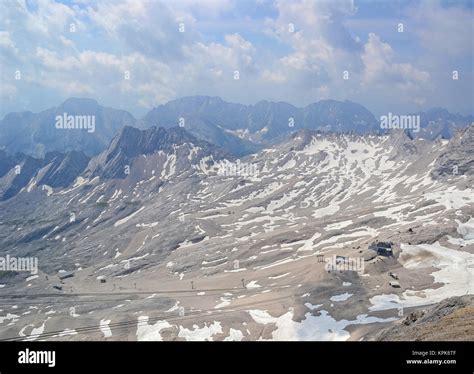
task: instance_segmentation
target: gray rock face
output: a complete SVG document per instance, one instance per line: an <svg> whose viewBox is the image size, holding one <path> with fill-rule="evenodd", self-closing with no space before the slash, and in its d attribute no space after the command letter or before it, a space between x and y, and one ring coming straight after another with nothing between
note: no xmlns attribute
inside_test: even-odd
<svg viewBox="0 0 474 374"><path fill-rule="evenodd" d="M232 157L230 155L212 144L197 139L182 128L178 127L168 129L152 127L145 130L141 130L131 127L124 127L116 137L111 142L108 149L91 161L85 174L86 177L93 176L91 177L100 176L107 179L120 178L125 178L134 159L141 155L150 155L156 152L160 151L167 154L172 153L175 148L186 144L186 145L199 147L199 154L211 155L218 159L225 156Z"/></svg>
<svg viewBox="0 0 474 374"><path fill-rule="evenodd" d="M238 104L228 103L217 97L195 96L175 100L154 109L145 116L144 121L148 124L158 124L162 126L173 126L179 123L180 118L184 119L186 129L199 138L207 139L213 143L230 149L234 154L241 155L235 152L237 146L244 150L243 154L247 154L256 150L255 146L250 148L248 141L259 144L273 144L284 139L287 135L296 130L306 128L316 130L347 132L351 131L361 134L379 131L378 122L369 110L358 104L347 101L324 100L310 105L304 108L297 108L285 102L274 102L262 101L254 105L247 106ZM232 134L240 138L240 144L230 137Z"/></svg>
<svg viewBox="0 0 474 374"><path fill-rule="evenodd" d="M65 153L55 152L47 153L44 158L38 159L21 154L10 157L3 150L0 154L0 198L4 200L12 198L30 183L36 186L46 186L54 188L64 188L70 186L79 175L83 174L86 178L100 177L105 179L126 178L136 159L140 156L152 155L157 152L168 154L181 147L180 152L195 152L195 156L202 157L206 156L216 160L226 157L231 160L233 156L212 144L197 139L186 131L179 127L168 129L152 127L145 130L125 126L116 136L105 151L91 159L82 152L76 151L70 151ZM190 167L189 163L183 162L187 158L183 157L177 163L182 170ZM137 179L143 174L134 172Z"/></svg>
<svg viewBox="0 0 474 374"><path fill-rule="evenodd" d="M18 160L14 157L9 156L5 151L1 150L0 151L0 177L2 177L15 166L18 162Z"/></svg>
<svg viewBox="0 0 474 374"><path fill-rule="evenodd" d="M443 152L436 161L433 173L433 177L445 177L461 175L474 175L474 124L464 129L458 129L453 138L449 143L445 152Z"/></svg>
<svg viewBox="0 0 474 374"><path fill-rule="evenodd" d="M47 153L44 158L38 159L22 154L18 154L13 157L9 157L5 155L1 162L5 172L0 177L0 200L6 200L12 198L30 183L34 183L37 187L46 185L53 188L60 187L67 187L83 172L89 162L89 158L82 152L76 151L70 151L64 154L57 152Z"/></svg>
<svg viewBox="0 0 474 374"><path fill-rule="evenodd" d="M81 151L70 151L63 154L56 152L46 154L44 160L42 161L44 166L38 177L37 185L47 185L54 188L61 187L65 188L71 184L85 169L90 159Z"/></svg>
<svg viewBox="0 0 474 374"><path fill-rule="evenodd" d="M221 98L213 97L193 96L169 102L150 111L143 119L145 126L157 126L169 128L181 125L189 132L201 140L205 140L217 145L227 150L237 156L247 155L258 150L257 146L247 139L242 139L228 131L225 123L230 122L235 125L245 114L245 106L237 104L231 104L225 103Z"/></svg>
<svg viewBox="0 0 474 374"><path fill-rule="evenodd" d="M420 132L417 133L411 132L411 136L432 140L439 138L449 139L453 137L458 129L467 127L474 123L474 116L470 115L468 116L464 116L460 114L454 114L443 108L433 108L425 112L414 113L420 116Z"/></svg>
<svg viewBox="0 0 474 374"><path fill-rule="evenodd" d="M24 112L20 113L11 113L5 116L0 122L0 147L10 154L21 152L38 157L43 157L45 153L53 151L64 152L71 150L82 151L90 156L95 155L102 151L121 128L126 125L136 125L136 121L132 115L125 111L102 107L95 100L71 98L67 100L58 107L49 109L39 113ZM95 122L94 132L90 132L87 128L56 128L56 116L62 117L66 114L77 118L85 116L93 117Z"/></svg>
<svg viewBox="0 0 474 374"><path fill-rule="evenodd" d="M13 168L0 179L0 200L7 200L14 196L24 187L25 187L38 171L42 164L41 160L36 159L30 156L20 156L19 162L15 166L19 165L19 168Z"/></svg>

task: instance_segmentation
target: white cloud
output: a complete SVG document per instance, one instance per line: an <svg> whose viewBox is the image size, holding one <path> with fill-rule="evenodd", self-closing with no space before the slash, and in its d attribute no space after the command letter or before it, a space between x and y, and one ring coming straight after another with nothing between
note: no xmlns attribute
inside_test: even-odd
<svg viewBox="0 0 474 374"><path fill-rule="evenodd" d="M167 65L161 63L137 53L122 56L106 53L86 50L74 56L60 55L56 52L38 47L36 54L44 72L48 72L40 77L36 82L45 86L59 90L70 95L77 94L91 94L99 97L109 95L112 91L116 97L122 95L124 100L135 101L135 105L156 105L165 99L164 95L171 95L174 91L170 87L173 74Z"/></svg>
<svg viewBox="0 0 474 374"><path fill-rule="evenodd" d="M23 1L0 2L0 45L3 76L2 84L6 89L7 112L15 109L14 95L30 99L43 98L42 89L55 96L88 95L110 105L148 108L181 96L197 94L217 95L229 100L249 103L264 99L289 101L297 105L304 105L324 98L347 99L360 102L375 111L387 111L387 107L410 108L414 106L453 104L453 110L470 107L469 101L472 97L472 37L468 31L472 26L472 11L458 6L442 7L438 1L430 0L407 6L400 14L406 22L406 33L400 36L395 30L382 32L365 25L394 23L397 19L371 17L360 19L353 1L276 0L271 13L242 15L243 8L251 9L234 0L195 2L180 2L117 0L91 1L83 0L72 5L41 0L31 5ZM461 79L452 87L446 79L454 69L460 70ZM22 83L14 81L15 69L22 70ZM240 71L240 81L233 80L234 69ZM342 80L344 70L350 71L350 80ZM411 44L401 47L403 38L408 36ZM185 33L179 32L179 22L185 23ZM255 9L271 8L265 4L256 4ZM75 23L76 33L69 32L70 23ZM130 80L123 79L125 70L130 71ZM295 32L289 32L288 23L294 24ZM36 97L29 96L32 88L36 90Z"/></svg>
<svg viewBox="0 0 474 374"><path fill-rule="evenodd" d="M472 55L474 27L472 11L462 7L442 7L439 0L423 0L420 4L409 9L408 17L414 25L414 34L419 38L420 44L430 52L436 54L436 60L448 56L455 57Z"/></svg>
<svg viewBox="0 0 474 374"><path fill-rule="evenodd" d="M430 76L428 72L416 68L408 63L398 63L394 61L395 57L395 53L392 48L388 43L383 43L377 35L370 33L367 42L364 47L364 52L361 58L364 64L364 73L362 81L363 86L368 87L374 84L378 84L387 87L406 89L414 89L429 82Z"/></svg>
<svg viewBox="0 0 474 374"><path fill-rule="evenodd" d="M191 14L173 10L170 3L166 3L159 1L145 1L125 0L120 2L112 1L101 2L87 8L87 13L92 23L104 31L113 41L129 51L139 52L147 56L159 59L163 61L173 61L182 58L182 51L183 47L190 44L199 37L194 27L195 19ZM184 23L184 32L180 32L180 23Z"/></svg>
<svg viewBox="0 0 474 374"><path fill-rule="evenodd" d="M432 84L429 72L419 68L407 61L400 61L400 57L388 43L382 41L377 34L369 32L367 36L367 43L363 43L360 37L353 37L345 27L344 20L355 13L356 9L352 1L320 2L301 0L292 2L280 1L275 3L280 15L275 19L267 19L265 32L288 46L292 50L274 62L262 72L262 81L283 85L294 92L299 101L313 102L325 98L347 98L357 101L361 94L365 96L376 95L378 101L382 98L390 105L393 101L393 96L401 95L403 101L423 102L426 91L431 89ZM343 80L343 71L349 72L349 80ZM287 28L291 22L294 26L294 33Z"/></svg>
<svg viewBox="0 0 474 374"><path fill-rule="evenodd" d="M2 48L9 49L15 51L17 50L14 42L11 38L11 36L9 32L7 31L0 31L0 47Z"/></svg>
<svg viewBox="0 0 474 374"><path fill-rule="evenodd" d="M184 49L186 58L187 74L191 74L193 78L199 79L199 76L208 79L218 78L220 81L225 75L229 79L233 79L233 74L237 69L244 79L246 73L251 74L256 68L254 57L256 52L255 47L248 41L238 34L225 35L225 44L212 42L208 44L199 42Z"/></svg>

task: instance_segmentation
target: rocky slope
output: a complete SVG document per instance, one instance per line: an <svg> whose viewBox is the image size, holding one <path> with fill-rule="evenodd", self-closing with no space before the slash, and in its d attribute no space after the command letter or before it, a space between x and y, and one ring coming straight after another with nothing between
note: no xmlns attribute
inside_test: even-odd
<svg viewBox="0 0 474 374"><path fill-rule="evenodd" d="M474 126L470 126L464 129L458 129L453 138L450 142L445 152L443 152L437 160L433 172L433 177L439 177L441 176L446 177L460 175L472 175L474 172Z"/></svg>
<svg viewBox="0 0 474 374"><path fill-rule="evenodd" d="M160 144L164 130L155 129L148 132L126 129L102 154L91 160L85 172L66 188L53 188L49 193L34 185L0 204L0 255L38 256L39 266L37 277L21 271L1 278L0 334L2 338L79 340L83 339L142 340L358 340L424 306L432 305L450 297L474 294L474 237L472 173L468 172L447 178L433 178L434 167L452 147L449 142L412 139L402 132L382 136L326 133L305 130L295 133L287 141L240 160L231 159L184 134L182 144L170 133L167 144ZM393 256L379 255L368 246L375 241L393 242ZM456 153L468 155L471 141L464 139L456 148ZM114 174L130 161L130 174ZM128 151L128 140L140 154ZM61 280L66 271L73 275ZM462 136L471 138L471 129Z"/></svg>
<svg viewBox="0 0 474 374"><path fill-rule="evenodd" d="M67 187L84 171L90 159L83 152L77 151L70 151L65 153L55 152L48 153L42 158L35 158L22 154L17 154L11 158L4 153L3 157L0 161L3 169L3 175L0 173L0 200L6 200L13 197L24 189L30 190L35 186L46 188Z"/></svg>
<svg viewBox="0 0 474 374"><path fill-rule="evenodd" d="M392 341L424 341L428 340L439 341L474 341L474 299L473 295L463 296L450 298L427 308L419 309L412 312L406 317L400 321L394 322L394 325L374 334L373 340Z"/></svg>

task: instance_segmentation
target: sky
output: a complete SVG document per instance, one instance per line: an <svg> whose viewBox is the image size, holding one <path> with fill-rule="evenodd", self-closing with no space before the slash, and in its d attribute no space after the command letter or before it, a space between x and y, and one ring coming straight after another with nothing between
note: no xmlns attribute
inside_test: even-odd
<svg viewBox="0 0 474 374"><path fill-rule="evenodd" d="M96 99L101 105L128 110L139 118L154 107L180 97L194 95L218 96L227 101L253 105L261 100L288 102L299 107L324 99L349 100L362 104L378 116L387 113L408 113L441 106L453 112L473 115L474 89L474 22L472 1L412 0L285 0L156 1L120 0L91 1L87 0L51 1L0 0L0 62L1 66L0 117L10 112L28 110L36 112L58 105L69 97L88 97Z"/></svg>

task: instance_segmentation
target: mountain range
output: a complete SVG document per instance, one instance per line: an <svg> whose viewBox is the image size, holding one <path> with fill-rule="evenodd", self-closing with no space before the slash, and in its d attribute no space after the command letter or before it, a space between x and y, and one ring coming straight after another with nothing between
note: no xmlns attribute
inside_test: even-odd
<svg viewBox="0 0 474 374"><path fill-rule="evenodd" d="M430 112L427 118L439 118L431 140L401 130L379 131L375 120L361 107L353 103L322 102L294 112L287 104L262 102L254 106L227 105L215 98L190 98L157 108L141 121L88 100L88 112L79 110L83 99L72 99L36 123L52 127L60 134L75 133L65 140L53 132L50 138L33 137L17 145L11 132L9 146L0 151L0 257L37 258L38 272L0 271L0 335L6 340L343 340L400 339L402 335L419 336L435 317L449 326L443 316L448 312L457 318L454 326L463 338L474 336L472 326L465 327L459 314L471 310L472 299L463 296L474 293L474 188L474 125L446 112ZM64 110L71 116L96 115L95 133L79 129L56 129L51 121ZM290 113L295 116L294 127L288 127L282 119ZM83 146L95 145L94 151L74 148L74 138ZM324 127L320 118L345 118ZM231 149L238 144L257 148L243 152ZM378 251L379 243L389 243L390 253ZM300 127L305 119L317 129ZM24 120L22 131L33 125ZM99 127L108 122L107 132ZM127 121L104 120L113 117Z"/></svg>
<svg viewBox="0 0 474 374"><path fill-rule="evenodd" d="M474 203L472 145L474 134L473 126L456 130L451 140L414 139L402 130L383 135L328 132L299 129L284 141L237 160L213 144L199 140L180 127L139 129L124 127L101 153L91 158L76 153L52 154L40 159L22 155L10 160L3 152L0 185L6 185L23 159L22 180L12 184L0 202L0 256L38 257L39 271L34 275L23 272L0 273L2 304L0 332L4 338L35 340L113 339L118 340L359 340L377 336L377 332L418 314L427 305L442 303L444 299L473 293L473 209ZM393 256L379 255L369 246L380 241L393 243ZM69 171L67 180L63 178L65 166ZM459 173L451 172L457 164Z"/></svg>
<svg viewBox="0 0 474 374"><path fill-rule="evenodd" d="M48 152L82 151L89 157L95 156L103 151L115 135L125 126L129 126L144 129L154 126L163 128L182 127L197 138L219 146L239 158L256 152L264 147L284 141L290 133L304 128L326 132L352 132L358 134L373 134L382 133L379 122L370 111L361 105L348 101L325 100L300 108L284 102L275 102L261 101L254 105L245 105L229 103L217 97L199 96L191 96L171 101L153 109L141 119L137 119L125 111L101 106L93 99L70 98L57 107L37 113L27 112L9 113L0 122L0 148L11 154L20 152L36 157L43 157ZM433 140L438 137L451 138L455 129L467 126L474 121L474 117L450 113L446 110L438 108L414 114L420 116L421 129L419 133L411 132L411 136ZM55 126L56 118L64 115L80 118L89 116L94 118L95 127L93 132L86 129L70 128L59 128Z"/></svg>
<svg viewBox="0 0 474 374"><path fill-rule="evenodd" d="M38 113L27 112L9 113L0 121L0 148L11 154L22 152L34 156L42 157L45 153L54 151L65 152L73 150L81 151L90 156L100 153L123 126L137 124L135 119L129 112L100 106L94 99L82 99L70 98L57 107L48 109ZM57 116L61 117L65 114L73 116L95 116L95 131L91 133L84 129L58 129L55 125Z"/></svg>

